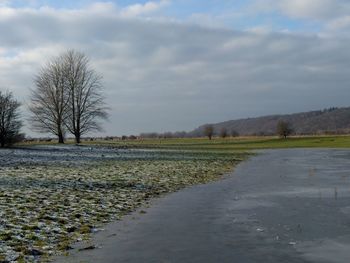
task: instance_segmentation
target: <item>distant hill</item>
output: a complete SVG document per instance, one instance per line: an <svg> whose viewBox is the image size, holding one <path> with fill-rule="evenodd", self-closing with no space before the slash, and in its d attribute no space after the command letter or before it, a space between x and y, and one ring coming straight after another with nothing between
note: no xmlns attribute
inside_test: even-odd
<svg viewBox="0 0 350 263"><path fill-rule="evenodd" d="M214 127L214 131L217 135L223 127L227 129L229 133L234 130L240 135L272 135L276 134L276 128L278 121L282 120L289 122L295 134L305 135L308 134L325 134L348 133L350 132L350 107L344 108L331 108L323 110L298 113L286 115L273 115L260 117L226 121L224 122L212 124ZM202 136L205 125L202 125L188 134L191 136Z"/></svg>

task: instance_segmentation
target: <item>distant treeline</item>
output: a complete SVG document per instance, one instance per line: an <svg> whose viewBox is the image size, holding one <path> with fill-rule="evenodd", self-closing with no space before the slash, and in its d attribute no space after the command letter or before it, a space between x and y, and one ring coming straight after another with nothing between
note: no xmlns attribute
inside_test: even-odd
<svg viewBox="0 0 350 263"><path fill-rule="evenodd" d="M188 138L205 137L207 136L206 132L203 130L200 132L193 132L195 131L187 132L183 131L173 132L155 133L157 132L147 133L141 133L138 138ZM235 137L239 136L239 134L236 130L232 130L222 129L213 132L213 136L228 137L233 136L231 137Z"/></svg>
<svg viewBox="0 0 350 263"><path fill-rule="evenodd" d="M331 135L350 134L350 107L342 108L332 107L321 110L284 115L275 115L227 121L225 122L203 125L189 132L182 131L178 132L169 132L159 133L155 132L147 133L142 133L136 138L185 138L204 137L208 136L208 132L215 137L257 136L271 136L278 135L277 127L279 122L283 121L289 124L290 130L290 134L295 135Z"/></svg>
<svg viewBox="0 0 350 263"><path fill-rule="evenodd" d="M183 138L190 137L188 132L183 131L180 131L176 132L169 132L159 133L155 132L147 133L142 133L138 136L141 138Z"/></svg>
<svg viewBox="0 0 350 263"><path fill-rule="evenodd" d="M288 130L288 135L338 135L350 133L350 107L346 108L339 108L333 107L322 110L285 115L275 115L229 121L213 124L205 124L189 132L183 131L158 133L156 132L142 133L138 135L109 136L101 137L85 137L81 139L84 141L109 140L130 140L180 138L213 137L219 137L256 136L268 136L281 135L279 124L283 121L286 126L284 130ZM42 138L40 139L27 139L29 140L50 141L50 138Z"/></svg>
<svg viewBox="0 0 350 263"><path fill-rule="evenodd" d="M350 134L350 107L338 108L332 107L322 110L314 111L282 115L274 115L252 118L233 120L212 124L203 125L190 132L190 136L203 136L205 129L208 125L213 125L213 135L219 135L222 129L229 131L233 130L243 136L267 136L276 135L276 129L278 122L283 121L288 123L292 131L292 135L322 135L345 134Z"/></svg>

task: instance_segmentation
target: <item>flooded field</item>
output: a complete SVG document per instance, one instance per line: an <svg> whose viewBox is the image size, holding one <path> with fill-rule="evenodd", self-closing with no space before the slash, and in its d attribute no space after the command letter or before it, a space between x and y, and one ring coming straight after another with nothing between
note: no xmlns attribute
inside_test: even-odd
<svg viewBox="0 0 350 263"><path fill-rule="evenodd" d="M233 166L245 158L246 154L242 152L232 153L223 153L165 150L124 149L109 147L83 146L37 146L21 148L0 150L0 262L43 262L48 260L52 254L69 252L72 242L88 239L90 234L99 231L105 223L118 219L143 204L151 198L167 192L172 192L190 185L209 182L218 179L225 173L232 170Z"/></svg>
<svg viewBox="0 0 350 263"><path fill-rule="evenodd" d="M143 215L133 214L107 226L105 231L97 233L94 237L93 244L97 244L101 249L79 251L78 245L69 257L61 257L56 263L97 262L128 262L132 263L175 262L218 262L222 263L243 262L255 263L259 262L280 263L348 263L350 256L350 151L346 149L285 149L281 150L265 150L238 166L232 174L224 179L209 184L193 186L155 201Z"/></svg>

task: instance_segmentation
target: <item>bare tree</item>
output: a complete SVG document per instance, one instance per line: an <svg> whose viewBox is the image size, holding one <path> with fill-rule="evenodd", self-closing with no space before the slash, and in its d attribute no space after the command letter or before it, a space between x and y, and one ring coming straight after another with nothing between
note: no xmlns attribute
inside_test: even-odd
<svg viewBox="0 0 350 263"><path fill-rule="evenodd" d="M204 128L204 135L208 137L209 139L210 140L211 140L214 133L214 129L213 125L206 125Z"/></svg>
<svg viewBox="0 0 350 263"><path fill-rule="evenodd" d="M107 109L102 94L102 86L101 81L102 77L97 74L91 67L87 56L82 53L72 50L70 50L63 54L66 71L65 71L67 83L67 88L69 92L69 99L67 119L65 123L67 128L75 137L76 143L80 143L82 135L88 132L101 130L101 127L97 119L107 119Z"/></svg>
<svg viewBox="0 0 350 263"><path fill-rule="evenodd" d="M289 123L285 121L282 120L277 123L277 134L281 137L285 138L286 140L287 136L289 136L292 132L292 130Z"/></svg>
<svg viewBox="0 0 350 263"><path fill-rule="evenodd" d="M75 136L76 143L80 143L82 135L88 132L102 129L97 119L106 119L107 115L106 108L102 94L102 89L101 78L90 66L88 58L82 53L72 50L70 50L51 60L39 73L35 78L35 83L36 89L32 91L30 110L32 114L31 119L32 126L34 130L44 133L51 133L57 136L60 143L64 143L64 137L67 130Z"/></svg>
<svg viewBox="0 0 350 263"><path fill-rule="evenodd" d="M22 123L19 119L19 115L18 110L20 106L19 102L13 98L13 94L10 92L4 92L4 93L0 91L0 146L3 147L10 145L20 140L24 137L20 132L20 128L22 127Z"/></svg>
<svg viewBox="0 0 350 263"><path fill-rule="evenodd" d="M239 134L236 130L232 129L231 132L231 136L234 137L238 137L239 135Z"/></svg>
<svg viewBox="0 0 350 263"><path fill-rule="evenodd" d="M228 136L228 133L226 128L224 127L222 127L220 131L220 137L225 138Z"/></svg>
<svg viewBox="0 0 350 263"><path fill-rule="evenodd" d="M64 60L64 56L59 56L51 61L44 67L40 71L36 76L34 80L36 89L32 90L31 98L31 102L29 109L32 115L30 119L32 128L36 131L44 133L50 133L58 136L59 143L64 143L65 128L64 124L67 118L69 97L69 93L66 87L66 77Z"/></svg>

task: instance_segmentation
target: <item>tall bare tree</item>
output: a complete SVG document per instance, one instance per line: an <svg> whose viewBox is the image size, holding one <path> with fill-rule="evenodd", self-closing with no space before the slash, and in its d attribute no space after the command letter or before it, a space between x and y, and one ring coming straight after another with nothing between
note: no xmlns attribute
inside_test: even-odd
<svg viewBox="0 0 350 263"><path fill-rule="evenodd" d="M66 72L64 56L62 55L53 59L44 67L40 71L35 77L34 81L35 85L35 89L32 90L31 101L29 108L32 114L30 119L31 121L32 128L36 131L44 133L50 133L56 135L58 138L59 143L64 143L65 131L65 127L64 123L67 118L69 95L66 83Z"/></svg>
<svg viewBox="0 0 350 263"><path fill-rule="evenodd" d="M59 142L63 144L65 132L68 131L75 136L76 143L80 143L82 135L92 131L97 131L101 129L98 119L107 119L107 111L102 94L102 90L101 77L91 68L87 56L82 53L72 50L70 50L63 53L49 62L39 73L35 79L36 89L32 91L31 104L29 108L32 113L32 125L35 130L45 133L51 133L58 136Z"/></svg>
<svg viewBox="0 0 350 263"><path fill-rule="evenodd" d="M102 93L102 85L101 81L102 77L99 75L91 68L89 60L85 54L72 50L70 50L63 54L66 71L65 71L67 82L67 86L70 97L69 99L67 119L65 123L67 128L75 137L76 143L80 143L82 135L88 132L102 130L98 119L107 119L107 110Z"/></svg>
<svg viewBox="0 0 350 263"><path fill-rule="evenodd" d="M19 118L19 112L18 112L20 105L18 101L14 99L11 92L0 92L0 146L2 147L10 145L20 140L24 136L20 132L20 128L22 127L22 123Z"/></svg>

